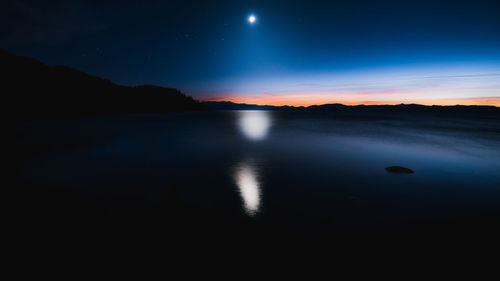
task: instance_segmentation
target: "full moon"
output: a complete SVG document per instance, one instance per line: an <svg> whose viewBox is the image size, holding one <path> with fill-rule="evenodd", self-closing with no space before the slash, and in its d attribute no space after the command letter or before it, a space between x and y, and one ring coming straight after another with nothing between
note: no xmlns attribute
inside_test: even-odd
<svg viewBox="0 0 500 281"><path fill-rule="evenodd" d="M252 24L256 22L256 16L254 15L250 15L248 18L249 23Z"/></svg>

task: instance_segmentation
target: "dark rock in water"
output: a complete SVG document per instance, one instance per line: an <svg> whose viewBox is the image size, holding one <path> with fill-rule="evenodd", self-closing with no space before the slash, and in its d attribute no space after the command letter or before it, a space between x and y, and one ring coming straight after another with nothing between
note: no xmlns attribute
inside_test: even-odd
<svg viewBox="0 0 500 281"><path fill-rule="evenodd" d="M397 173L410 174L414 173L414 171L408 168L400 166L390 166L385 168L386 170L387 171L391 173Z"/></svg>

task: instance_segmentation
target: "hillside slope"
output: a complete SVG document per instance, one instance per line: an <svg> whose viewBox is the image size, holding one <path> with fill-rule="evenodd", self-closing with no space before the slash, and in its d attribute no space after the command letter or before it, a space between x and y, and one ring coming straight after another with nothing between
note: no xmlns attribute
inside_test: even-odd
<svg viewBox="0 0 500 281"><path fill-rule="evenodd" d="M43 118L47 117L56 118L109 114L132 113L156 113L175 112L191 110L206 110L206 106L175 89L152 86L139 86L133 87L121 86L100 78L88 75L82 72L63 66L47 66L34 59L13 55L0 49L0 69L3 74L0 79L6 113L15 118Z"/></svg>

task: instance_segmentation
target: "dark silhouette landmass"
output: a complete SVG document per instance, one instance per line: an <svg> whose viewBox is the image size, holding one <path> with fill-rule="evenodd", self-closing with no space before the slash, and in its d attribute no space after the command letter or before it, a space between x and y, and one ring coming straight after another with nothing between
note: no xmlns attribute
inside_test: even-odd
<svg viewBox="0 0 500 281"><path fill-rule="evenodd" d="M206 106L176 89L148 85L131 87L118 85L110 81L93 76L65 66L48 66L34 59L14 55L0 49L1 72L2 72L1 84L5 107L10 117L15 119L52 118L112 114L180 112L191 110L207 110Z"/></svg>
<svg viewBox="0 0 500 281"><path fill-rule="evenodd" d="M307 108L305 107L283 106L262 105L250 104L240 103L236 103L225 101L204 101L203 103L215 110L279 110L283 111L288 110L292 111L295 110L304 110Z"/></svg>
<svg viewBox="0 0 500 281"><path fill-rule="evenodd" d="M466 105L440 106L436 105L430 106L415 104L383 105L360 105L352 106L335 103L335 104L312 105L307 107L301 106L276 106L266 105L244 104L222 101L205 101L204 104L215 110L263 110L286 111L311 112L337 113L346 114L382 114L397 115L406 113L413 114L440 115L451 115L467 117L468 116L474 116L490 118L500 118L500 107L476 105L464 106Z"/></svg>

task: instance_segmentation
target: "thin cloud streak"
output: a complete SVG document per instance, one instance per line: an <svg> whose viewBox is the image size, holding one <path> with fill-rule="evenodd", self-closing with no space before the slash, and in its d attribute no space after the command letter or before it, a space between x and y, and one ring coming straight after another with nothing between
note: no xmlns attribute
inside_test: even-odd
<svg viewBox="0 0 500 281"><path fill-rule="evenodd" d="M346 74L320 75L310 75L263 79L248 79L234 83L223 92L214 92L203 95L202 100L211 101L228 101L257 104L306 106L315 104L334 103L357 104L397 104L402 103L441 104L480 104L500 106L500 86L498 82L500 67L496 66L467 66L450 68L438 67L411 69L372 70Z"/></svg>

